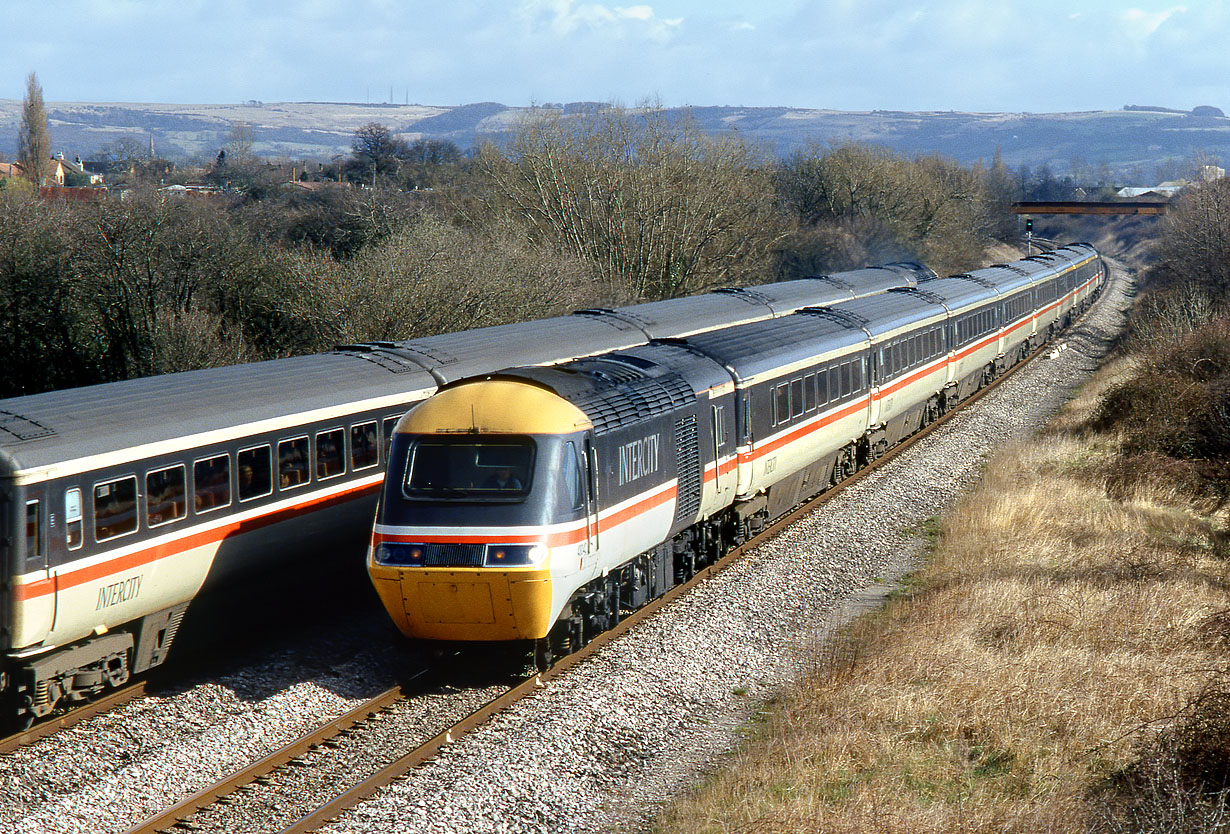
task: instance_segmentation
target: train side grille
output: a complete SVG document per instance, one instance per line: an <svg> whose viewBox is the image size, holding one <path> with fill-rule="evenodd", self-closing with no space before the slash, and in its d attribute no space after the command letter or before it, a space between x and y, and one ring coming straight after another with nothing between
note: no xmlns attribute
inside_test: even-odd
<svg viewBox="0 0 1230 834"><path fill-rule="evenodd" d="M432 543L424 545L424 565L430 567L479 567L483 565L486 545L482 544Z"/></svg>

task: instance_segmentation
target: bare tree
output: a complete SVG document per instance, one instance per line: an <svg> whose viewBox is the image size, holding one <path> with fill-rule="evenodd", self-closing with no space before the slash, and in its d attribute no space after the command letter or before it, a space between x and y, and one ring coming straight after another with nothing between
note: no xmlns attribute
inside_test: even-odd
<svg viewBox="0 0 1230 834"><path fill-rule="evenodd" d="M513 208L558 248L586 262L612 302L671 297L702 291L721 283L739 283L750 274L765 275L770 247L784 233L763 167L753 151L735 137L707 137L690 119L673 120L659 106L631 110L611 106L574 117L551 110L537 110L521 125L506 155L488 144L480 153L480 164Z"/></svg>
<svg viewBox="0 0 1230 834"><path fill-rule="evenodd" d="M407 146L404 140L394 136L387 126L374 122L369 122L356 130L352 142L352 170L374 186L377 176L389 176L397 173L399 160L407 154Z"/></svg>
<svg viewBox="0 0 1230 834"><path fill-rule="evenodd" d="M979 263L984 243L992 235L997 212L1004 211L1006 205L991 198L983 171L967 169L950 160L935 156L909 160L879 146L848 143L827 149L815 145L792 155L777 171L777 189L784 203L793 211L803 238L817 238L815 227L835 224L878 240L868 251L918 257L939 271L965 270ZM840 240L829 233L818 238Z"/></svg>
<svg viewBox="0 0 1230 834"><path fill-rule="evenodd" d="M1223 178L1185 189L1164 218L1158 250L1163 269L1174 277L1176 282L1186 282L1202 287L1213 300L1223 304L1230 300L1230 178Z"/></svg>
<svg viewBox="0 0 1230 834"><path fill-rule="evenodd" d="M352 260L340 265L302 251L295 267L302 283L316 288L302 296L303 308L291 310L294 318L314 329L322 346L353 340L395 340L516 321L555 314L593 302L579 293L584 277L584 265L530 240L521 224L497 217L462 228L426 213L406 222L388 237L367 246ZM320 305L319 297L335 299L335 304Z"/></svg>
<svg viewBox="0 0 1230 834"><path fill-rule="evenodd" d="M41 187L46 181L47 162L52 154L42 89L35 73L31 72L27 78L27 89L22 108L22 116L18 140L18 158L25 177L37 187Z"/></svg>

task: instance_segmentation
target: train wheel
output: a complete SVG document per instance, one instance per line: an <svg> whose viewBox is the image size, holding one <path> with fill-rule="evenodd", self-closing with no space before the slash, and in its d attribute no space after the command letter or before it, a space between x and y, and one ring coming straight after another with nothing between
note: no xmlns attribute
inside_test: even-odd
<svg viewBox="0 0 1230 834"><path fill-rule="evenodd" d="M551 667L555 659L555 654L550 635L546 637L535 640L534 647L534 662L535 666L538 671L545 671Z"/></svg>

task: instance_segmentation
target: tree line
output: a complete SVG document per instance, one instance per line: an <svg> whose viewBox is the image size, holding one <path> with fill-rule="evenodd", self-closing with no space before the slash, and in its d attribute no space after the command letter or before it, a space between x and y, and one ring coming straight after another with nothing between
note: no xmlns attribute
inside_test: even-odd
<svg viewBox="0 0 1230 834"><path fill-rule="evenodd" d="M782 280L891 260L920 259L943 273L978 266L990 241L1016 235L1008 204L1018 196L1011 176L1000 163L969 168L939 157L906 158L868 145L818 146L777 161L735 135L710 136L688 120L651 107L601 107L580 115L534 110L504 146L488 145L464 155L446 143L406 142L376 123L356 131L351 157L316 172L311 185L250 175L269 167L254 157L241 125L205 174L230 179L231 189L209 197L172 197L153 189L137 190L124 200L72 204L37 200L29 189L0 190L0 347L11 360L0 367L0 394L9 395L326 350L342 342L401 339L563 313L576 308L674 297L724 286Z"/></svg>

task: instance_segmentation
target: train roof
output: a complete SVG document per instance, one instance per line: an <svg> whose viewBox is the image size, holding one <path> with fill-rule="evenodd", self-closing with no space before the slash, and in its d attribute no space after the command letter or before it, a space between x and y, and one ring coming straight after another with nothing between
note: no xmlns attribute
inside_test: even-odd
<svg viewBox="0 0 1230 834"><path fill-rule="evenodd" d="M647 338L670 338L686 336L696 332L769 318L775 314L773 309L760 295L739 291L720 291L706 295L669 299L618 308L600 308L578 311L575 315L586 316L601 321L608 318L632 324L645 334Z"/></svg>
<svg viewBox="0 0 1230 834"><path fill-rule="evenodd" d="M895 290L886 293L849 302L830 309L806 310L801 312L811 315L845 316L875 337L916 323L931 317L946 315L946 309L939 300L912 289Z"/></svg>
<svg viewBox="0 0 1230 834"><path fill-rule="evenodd" d="M994 286L988 286L980 282L959 277L949 277L925 282L916 289L899 291L903 294L916 294L944 304L951 312L956 313L967 307L991 301L1001 295Z"/></svg>
<svg viewBox="0 0 1230 834"><path fill-rule="evenodd" d="M568 315L553 318L506 324L403 341L370 343L342 346L339 351L367 354L375 361L423 367L442 384L486 373L503 365L532 365L612 351L643 343L648 338L637 324L610 316L596 315ZM563 346L568 346L570 356L560 356Z"/></svg>
<svg viewBox="0 0 1230 834"><path fill-rule="evenodd" d="M829 305L884 292L891 288L917 285L919 281L935 277L934 272L918 263L899 262L890 264L753 286L722 288L705 295L668 299L617 308L600 308L578 311L580 315L614 318L638 326L649 339L682 338L702 331L738 325L790 314L805 307Z"/></svg>
<svg viewBox="0 0 1230 834"><path fill-rule="evenodd" d="M239 427L319 412L323 415L348 402L394 403L436 390L432 377L417 367L397 373L355 355L321 354L211 369L182 372L0 400L0 442L21 469L32 469L169 440L225 430L233 435Z"/></svg>
<svg viewBox="0 0 1230 834"><path fill-rule="evenodd" d="M980 284L993 286L1003 294L1010 294L1016 291L1032 286L1034 282L1029 273L1014 268L1009 265L999 264L966 273L949 277L970 280Z"/></svg>
<svg viewBox="0 0 1230 834"><path fill-rule="evenodd" d="M702 379L688 379L703 360L673 344L659 347L647 346L635 350L585 358L557 365L505 369L489 379L522 379L549 389L578 407L592 422L595 434L600 435L671 413L694 401L698 391L710 387L710 380L717 378L719 369L710 364Z"/></svg>
<svg viewBox="0 0 1230 834"><path fill-rule="evenodd" d="M836 351L866 343L869 339L861 327L848 320L799 313L793 315L716 332L699 334L684 340L685 344L725 365L738 379L746 380L766 372L831 351Z"/></svg>

